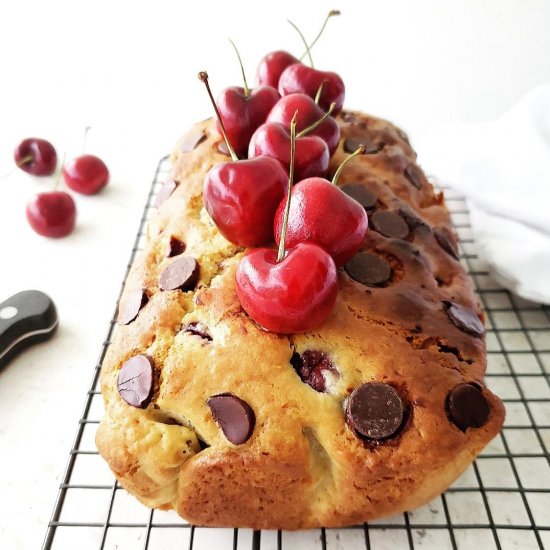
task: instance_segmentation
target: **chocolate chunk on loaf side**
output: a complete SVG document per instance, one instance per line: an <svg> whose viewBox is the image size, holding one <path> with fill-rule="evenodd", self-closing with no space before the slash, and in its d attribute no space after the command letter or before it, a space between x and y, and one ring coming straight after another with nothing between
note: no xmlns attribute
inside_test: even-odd
<svg viewBox="0 0 550 550"><path fill-rule="evenodd" d="M339 272L339 294L333 314L315 331L286 337L261 330L245 315L235 294L234 275L243 250L223 239L202 206L204 176L213 165L228 159L212 120L197 124L180 142L172 155L173 173L158 197L158 211L148 226L148 243L132 268L121 300L120 321L102 366L101 381L106 413L97 431L97 447L122 485L148 506L174 509L191 522L202 525L293 529L354 524L422 505L446 489L502 427L505 412L501 401L482 385L486 364L483 316L477 305L470 280L458 261L457 245L442 194L437 194L418 166L405 134L388 122L351 111L338 116L343 138L331 161L331 172L361 142L366 152L347 164L338 184L368 210L370 228L361 250Z"/></svg>

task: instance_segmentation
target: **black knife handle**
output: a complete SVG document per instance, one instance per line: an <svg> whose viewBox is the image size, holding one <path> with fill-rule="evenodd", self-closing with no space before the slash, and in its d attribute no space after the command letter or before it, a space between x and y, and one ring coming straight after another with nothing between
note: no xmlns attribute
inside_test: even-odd
<svg viewBox="0 0 550 550"><path fill-rule="evenodd" d="M16 294L0 304L0 369L21 351L30 345L47 340L54 334L58 324L57 312L53 301L44 293L34 290L28 290Z"/></svg>

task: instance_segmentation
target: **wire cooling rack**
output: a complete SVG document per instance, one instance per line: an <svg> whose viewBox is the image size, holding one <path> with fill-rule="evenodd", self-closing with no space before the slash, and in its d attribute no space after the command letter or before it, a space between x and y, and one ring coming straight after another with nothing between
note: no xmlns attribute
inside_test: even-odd
<svg viewBox="0 0 550 550"><path fill-rule="evenodd" d="M504 290L492 280L476 252L465 201L450 190L446 190L446 198L460 242L461 261L475 283L477 295L487 314L488 367L486 384L506 402L507 418L503 429L459 480L442 495L419 509L350 528L294 532L239 529L215 529L191 526L174 513L147 509L118 485L95 448L94 435L104 410L99 385L99 370L115 324L115 310L85 401L84 407L42 550L344 550L389 550L412 549L435 550L550 550L550 309L521 299ZM170 170L169 159L163 158L158 165L140 224L128 266L129 270L137 252L143 247L146 221L154 211L153 200Z"/></svg>

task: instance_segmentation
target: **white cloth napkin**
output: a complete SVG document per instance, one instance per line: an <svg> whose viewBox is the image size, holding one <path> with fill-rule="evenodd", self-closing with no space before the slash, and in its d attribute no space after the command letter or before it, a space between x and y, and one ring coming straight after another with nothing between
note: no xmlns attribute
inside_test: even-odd
<svg viewBox="0 0 550 550"><path fill-rule="evenodd" d="M416 144L421 164L443 185L447 185L465 195L471 215L472 227L481 259L486 261L495 279L515 293L530 300L550 304L550 84L535 87L509 111L496 121L482 123L454 124L433 129Z"/></svg>

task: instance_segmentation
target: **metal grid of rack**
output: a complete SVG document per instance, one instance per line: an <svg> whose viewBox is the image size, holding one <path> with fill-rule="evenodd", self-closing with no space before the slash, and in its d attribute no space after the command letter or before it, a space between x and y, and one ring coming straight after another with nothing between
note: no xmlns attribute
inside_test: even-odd
<svg viewBox="0 0 550 550"><path fill-rule="evenodd" d="M42 550L280 550L284 549L315 550L387 550L391 549L484 550L550 550L550 308L523 300L504 290L492 280L476 252L465 201L450 190L446 190L446 198L460 242L461 261L473 279L478 297L487 314L488 369L485 383L505 401L507 416L504 428L469 469L442 495L419 509L355 527L294 532L239 529L216 529L191 526L174 513L147 509L120 487L97 452L94 442L95 430L104 411L99 387L99 370L115 324L115 311L85 399L85 403ZM154 198L170 170L169 160L165 158L158 164L128 265L128 271L137 253L143 246L145 225L153 211Z"/></svg>

